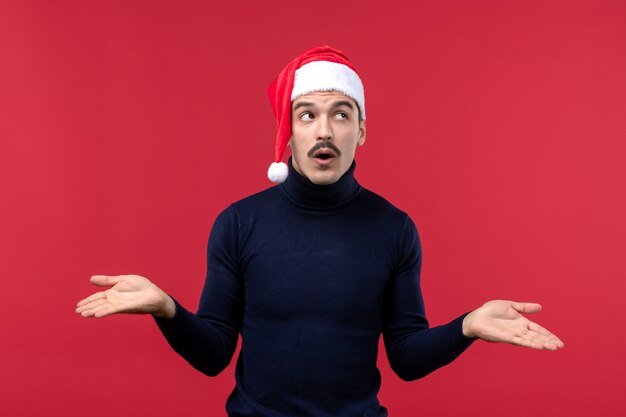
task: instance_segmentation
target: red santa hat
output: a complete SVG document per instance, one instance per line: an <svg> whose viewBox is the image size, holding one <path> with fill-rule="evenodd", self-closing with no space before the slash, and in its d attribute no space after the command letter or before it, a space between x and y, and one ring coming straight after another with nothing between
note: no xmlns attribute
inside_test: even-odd
<svg viewBox="0 0 626 417"><path fill-rule="evenodd" d="M353 99L358 105L362 119L365 119L364 94L363 85L353 65L342 52L328 46L321 46L309 50L292 60L278 75L267 90L277 123L277 132L275 152L275 162L271 164L268 170L268 178L273 182L280 183L284 181L288 174L287 165L281 161L285 150L292 135L291 130L291 102L299 96L316 91L337 91Z"/></svg>

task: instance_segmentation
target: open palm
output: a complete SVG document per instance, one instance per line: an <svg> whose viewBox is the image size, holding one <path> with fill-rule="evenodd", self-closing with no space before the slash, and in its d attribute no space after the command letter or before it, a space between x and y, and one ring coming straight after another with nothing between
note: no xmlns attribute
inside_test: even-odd
<svg viewBox="0 0 626 417"><path fill-rule="evenodd" d="M494 300L486 303L466 316L463 325L463 331L468 336L477 337L490 342L500 342L538 349L556 350L564 346L563 342L555 335L540 325L527 319L521 314L538 313L541 309L541 305L534 303L523 303L504 300Z"/></svg>
<svg viewBox="0 0 626 417"><path fill-rule="evenodd" d="M148 314L163 315L164 306L169 297L147 278L137 275L120 275L116 276L94 275L90 280L94 285L111 288L93 294L77 303L76 312L84 317L94 317L98 318L120 313Z"/></svg>

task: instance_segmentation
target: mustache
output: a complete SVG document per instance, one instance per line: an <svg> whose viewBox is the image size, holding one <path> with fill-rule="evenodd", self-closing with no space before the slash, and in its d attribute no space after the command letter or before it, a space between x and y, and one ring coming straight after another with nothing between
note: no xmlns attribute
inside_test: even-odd
<svg viewBox="0 0 626 417"><path fill-rule="evenodd" d="M309 150L307 154L308 157L313 157L314 153L319 150L322 149L331 149L338 157L341 156L341 152L332 142L320 141Z"/></svg>

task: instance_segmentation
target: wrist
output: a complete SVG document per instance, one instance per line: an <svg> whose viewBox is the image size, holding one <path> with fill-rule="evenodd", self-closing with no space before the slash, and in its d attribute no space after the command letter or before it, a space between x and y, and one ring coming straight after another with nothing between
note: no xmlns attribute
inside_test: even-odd
<svg viewBox="0 0 626 417"><path fill-rule="evenodd" d="M156 310L153 314L156 317L163 319L169 319L173 318L176 312L176 306L172 298L166 293L160 290L161 294L161 299Z"/></svg>
<svg viewBox="0 0 626 417"><path fill-rule="evenodd" d="M472 324L473 319L476 311L472 311L465 316L462 323L462 332L465 337L472 338L476 338L478 337L473 329Z"/></svg>

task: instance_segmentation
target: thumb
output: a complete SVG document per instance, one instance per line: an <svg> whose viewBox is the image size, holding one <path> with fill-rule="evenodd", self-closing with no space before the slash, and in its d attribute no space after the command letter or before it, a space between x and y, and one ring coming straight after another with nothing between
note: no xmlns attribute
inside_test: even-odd
<svg viewBox="0 0 626 417"><path fill-rule="evenodd" d="M542 308L540 304L536 303L513 302L512 302L511 306L517 311L521 313L535 313L540 312Z"/></svg>
<svg viewBox="0 0 626 417"><path fill-rule="evenodd" d="M98 275L94 275L90 277L90 282L95 285L100 286L113 286L119 282L122 278L124 276L114 276Z"/></svg>

